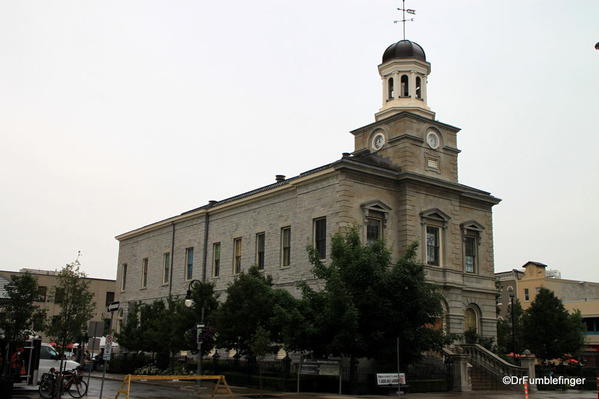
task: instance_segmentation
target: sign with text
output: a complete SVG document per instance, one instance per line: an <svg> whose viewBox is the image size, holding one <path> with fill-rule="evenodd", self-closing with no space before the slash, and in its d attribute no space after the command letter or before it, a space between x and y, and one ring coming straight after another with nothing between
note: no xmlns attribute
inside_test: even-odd
<svg viewBox="0 0 599 399"><path fill-rule="evenodd" d="M305 375L317 375L336 376L340 376L340 365L338 361L326 361L320 360L318 361L305 361L301 363L300 374Z"/></svg>
<svg viewBox="0 0 599 399"><path fill-rule="evenodd" d="M111 356L113 339L112 335L107 335L105 340L105 344L104 351L103 360L110 360Z"/></svg>
<svg viewBox="0 0 599 399"><path fill-rule="evenodd" d="M377 385L405 385L406 383L405 373L377 373Z"/></svg>

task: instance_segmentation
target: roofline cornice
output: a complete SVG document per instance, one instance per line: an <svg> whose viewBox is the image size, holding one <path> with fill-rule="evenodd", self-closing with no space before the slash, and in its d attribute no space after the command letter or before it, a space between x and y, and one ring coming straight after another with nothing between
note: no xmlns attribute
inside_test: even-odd
<svg viewBox="0 0 599 399"><path fill-rule="evenodd" d="M401 172L398 177L398 181L416 181L448 189L459 192L462 196L473 199L489 203L495 205L502 201L501 199L493 196L488 192L457 183L423 175L411 172Z"/></svg>
<svg viewBox="0 0 599 399"><path fill-rule="evenodd" d="M436 120L427 118L408 111L403 111L393 115L374 122L350 131L351 134L355 135L365 129L368 129L384 123L408 117L411 117L426 122L446 128L455 132L458 132L462 129Z"/></svg>
<svg viewBox="0 0 599 399"><path fill-rule="evenodd" d="M188 220L210 213L211 214L234 208L255 200L264 198L294 189L299 185L330 174L342 169L352 170L399 181L416 181L456 191L465 197L485 202L494 205L499 203L501 199L494 197L487 192L456 183L411 172L402 172L382 167L367 164L348 158L343 158L316 172L303 175L288 180L285 184L242 197L232 201L228 201L222 204L209 207L203 207L126 232L115 237L119 241L125 240Z"/></svg>

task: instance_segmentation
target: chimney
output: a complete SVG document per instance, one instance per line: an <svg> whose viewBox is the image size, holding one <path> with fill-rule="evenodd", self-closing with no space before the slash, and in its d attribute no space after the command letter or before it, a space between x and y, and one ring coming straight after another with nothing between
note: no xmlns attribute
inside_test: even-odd
<svg viewBox="0 0 599 399"><path fill-rule="evenodd" d="M285 175L276 175L276 182L280 182L285 181Z"/></svg>

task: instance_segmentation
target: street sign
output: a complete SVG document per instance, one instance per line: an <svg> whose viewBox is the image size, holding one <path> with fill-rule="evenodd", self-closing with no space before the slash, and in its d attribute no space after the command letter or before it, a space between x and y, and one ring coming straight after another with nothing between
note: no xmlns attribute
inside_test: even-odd
<svg viewBox="0 0 599 399"><path fill-rule="evenodd" d="M405 373L399 373L399 378L397 373L377 373L377 385L393 385L397 386L398 385L406 385Z"/></svg>
<svg viewBox="0 0 599 399"><path fill-rule="evenodd" d="M104 323L99 321L90 321L88 327L88 335L91 337L99 337L103 336L104 327Z"/></svg>
<svg viewBox="0 0 599 399"><path fill-rule="evenodd" d="M120 306L120 302L119 301L115 301L115 302L110 303L107 308L107 311L110 312L114 312L118 310Z"/></svg>
<svg viewBox="0 0 599 399"><path fill-rule="evenodd" d="M110 360L111 356L112 346L113 340L113 336L111 335L107 335L105 339L105 344L104 351L103 360Z"/></svg>
<svg viewBox="0 0 599 399"><path fill-rule="evenodd" d="M315 361L302 361L301 367L300 374L305 375L318 375L339 376L340 365L338 361L330 361L319 360Z"/></svg>
<svg viewBox="0 0 599 399"><path fill-rule="evenodd" d="M300 375L307 375L330 376L337 376L339 380L339 395L342 391L341 389L342 381L341 364L339 361L329 360L301 360L298 368L297 379L297 392L300 392Z"/></svg>

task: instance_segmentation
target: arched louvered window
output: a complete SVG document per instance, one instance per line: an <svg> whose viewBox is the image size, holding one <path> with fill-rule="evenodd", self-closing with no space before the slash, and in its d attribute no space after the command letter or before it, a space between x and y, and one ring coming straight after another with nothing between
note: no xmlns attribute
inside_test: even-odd
<svg viewBox="0 0 599 399"><path fill-rule="evenodd" d="M402 75L401 78L401 96L403 97L407 97L409 96L408 77L407 75Z"/></svg>

